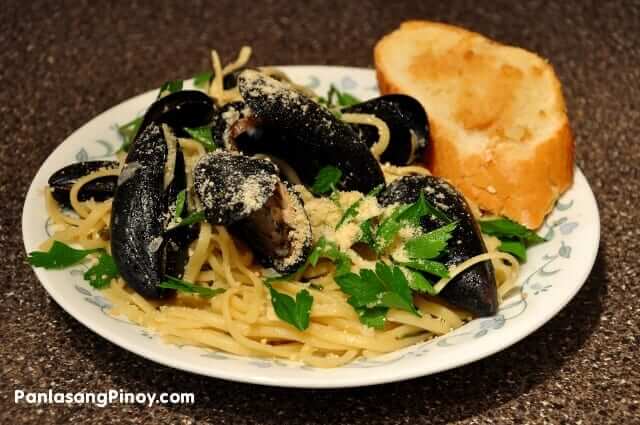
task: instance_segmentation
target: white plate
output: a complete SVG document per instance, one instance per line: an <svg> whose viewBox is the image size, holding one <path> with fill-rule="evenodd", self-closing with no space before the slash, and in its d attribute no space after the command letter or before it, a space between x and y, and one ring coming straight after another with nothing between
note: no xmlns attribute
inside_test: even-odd
<svg viewBox="0 0 640 425"><path fill-rule="evenodd" d="M508 347L530 334L549 320L570 301L585 281L595 260L599 242L599 214L593 194L583 175L577 168L574 185L560 200L540 233L552 239L530 250L529 259L522 269L519 281L522 293L507 299L496 316L475 320L447 335L373 360L361 360L334 370L318 369L290 362L240 357L193 347L180 347L166 344L142 328L107 315L108 301L82 279L82 266L56 271L33 269L43 286L61 307L91 330L127 350L164 365L200 374L229 380L277 386L319 388L361 386L396 381L435 373L463 365L485 357ZM101 114L73 133L49 156L36 175L26 196L22 221L26 252L34 251L48 236L47 218L43 198L43 190L50 175L63 166L76 161L110 157L121 143L115 129L116 124L125 123L144 111L156 96L157 91L151 91L128 100ZM316 66L282 67L296 82L310 86L319 93L325 93L331 83L362 98L369 98L378 95L374 71L366 69Z"/></svg>

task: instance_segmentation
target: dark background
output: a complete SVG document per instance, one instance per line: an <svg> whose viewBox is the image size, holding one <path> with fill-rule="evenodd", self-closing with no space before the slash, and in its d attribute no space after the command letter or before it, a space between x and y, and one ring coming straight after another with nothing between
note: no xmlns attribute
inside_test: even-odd
<svg viewBox="0 0 640 425"><path fill-rule="evenodd" d="M3 0L0 5L0 247L2 266L0 273L0 423L127 423L388 423L640 423L639 295L640 205L640 2L495 1L337 2L234 1L170 2L39 2ZM256 64L325 64L371 66L374 41L412 17L460 24L503 42L532 49L550 60L561 77L576 139L577 161L597 195L602 218L602 240L596 265L583 288L564 310L537 332L511 348L472 365L412 381L359 389L324 391L293 390L251 386L195 376L155 364L120 349L78 324L49 298L25 262L19 219L26 189L41 163L72 131L102 111L138 93L157 87L168 78L188 77L209 67L208 50L215 47L229 61L243 43L254 46ZM115 388L133 392L195 392L195 406L37 407L13 403L13 390L102 391Z"/></svg>

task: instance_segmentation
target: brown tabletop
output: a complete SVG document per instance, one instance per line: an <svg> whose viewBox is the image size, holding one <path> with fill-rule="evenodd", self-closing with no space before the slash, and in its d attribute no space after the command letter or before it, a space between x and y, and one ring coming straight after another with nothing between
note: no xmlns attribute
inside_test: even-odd
<svg viewBox="0 0 640 425"><path fill-rule="evenodd" d="M336 423L640 423L640 264L640 20L640 4L636 1L604 2L490 2L461 1L369 2L209 1L161 3L130 0L113 2L4 1L0 7L0 200L0 245L1 249L0 294L0 423ZM243 43L254 46L256 64L316 64L372 66L372 46L378 38L408 18L440 20L465 26L501 41L535 51L552 61L562 81L576 139L577 163L587 177L598 199L602 223L602 240L596 264L587 282L568 306L542 328L515 346L468 366L411 381L359 389L316 391L259 387L192 375L147 361L112 344L88 330L54 303L25 262L19 219L26 190L41 163L74 129L116 103L159 85L169 77L192 75L208 67L208 49L215 48L230 59ZM120 390L134 392L194 392L195 405L158 406L114 405L104 408L80 405L65 406L14 404L15 390L64 392Z"/></svg>

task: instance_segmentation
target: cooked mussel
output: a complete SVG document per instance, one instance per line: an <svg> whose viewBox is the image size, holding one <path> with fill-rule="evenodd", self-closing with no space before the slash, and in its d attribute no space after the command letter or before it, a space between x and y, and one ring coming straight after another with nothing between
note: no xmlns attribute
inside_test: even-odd
<svg viewBox="0 0 640 425"><path fill-rule="evenodd" d="M389 129L390 135L389 145L382 154L380 158L381 162L387 162L397 165L406 165L411 163L420 156L429 142L429 125L426 113L420 102L410 96L398 94L393 94L372 99L343 109L341 113L351 113L372 114L386 123ZM352 124L363 140L370 147L379 140L378 130L374 127L369 125Z"/></svg>
<svg viewBox="0 0 640 425"><path fill-rule="evenodd" d="M385 206L397 203L411 203L417 201L421 192L425 199L448 216L452 220L457 221L457 226L448 244L448 251L443 261L448 266L458 265L470 258L487 252L478 226L463 196L451 185L438 177L430 176L407 176L392 182L378 197L380 203ZM497 312L497 291L494 270L490 261L484 261L467 269L450 281L440 294L442 298L453 305L464 309L477 316L490 316ZM435 216L426 216L422 218L421 225L426 232L446 224L442 219Z"/></svg>
<svg viewBox="0 0 640 425"><path fill-rule="evenodd" d="M115 161L84 161L65 166L50 176L48 182L52 195L57 202L66 207L71 207L69 195L72 187L80 178L102 169L116 169L120 165ZM115 190L117 180L117 176L103 176L90 181L84 184L80 189L77 196L80 201L85 201L91 199L98 201L103 201L112 197Z"/></svg>
<svg viewBox="0 0 640 425"><path fill-rule="evenodd" d="M179 278L183 265L188 237L180 231L166 233L167 226L171 219L169 206L175 203L176 196L186 185L184 160L176 139L167 125L161 125L153 122L137 135L127 155L124 167L119 176L112 206L111 223L111 246L114 259L122 276L131 287L143 296L151 298L164 298L173 292L158 286L169 273L175 273Z"/></svg>
<svg viewBox="0 0 640 425"><path fill-rule="evenodd" d="M365 193L385 182L380 166L366 145L349 125L339 120L327 110L308 97L296 90L290 85L253 70L245 70L238 77L238 86L242 97L249 109L257 127L266 133L261 138L261 152L274 154L288 162L295 170L304 183L311 184L320 169L327 165L334 165L342 171L343 177L338 187L342 190L355 190Z"/></svg>
<svg viewBox="0 0 640 425"><path fill-rule="evenodd" d="M252 158L238 153L217 151L200 158L194 169L194 187L204 208L207 219L211 223L229 226L232 232L245 240L266 267L272 267L282 273L288 273L296 269L305 261L311 246L311 227L298 195L289 187L279 179L277 166L267 160Z"/></svg>
<svg viewBox="0 0 640 425"><path fill-rule="evenodd" d="M216 110L212 99L203 92L195 90L180 90L167 95L155 101L149 108L145 114L141 125L138 130L138 134L142 133L150 123L169 125L175 134L179 136L187 136L183 131L184 126L191 128L204 126L210 124L214 119Z"/></svg>

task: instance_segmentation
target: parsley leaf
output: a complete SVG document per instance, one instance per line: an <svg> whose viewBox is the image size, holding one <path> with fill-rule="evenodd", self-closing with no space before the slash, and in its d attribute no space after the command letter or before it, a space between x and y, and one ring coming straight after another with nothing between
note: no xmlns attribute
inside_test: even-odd
<svg viewBox="0 0 640 425"><path fill-rule="evenodd" d="M327 101L326 99L327 106L332 107L337 106L344 107L351 106L358 103L362 103L359 99L349 93L340 91L335 85L331 84L327 96ZM335 97L335 102L333 101Z"/></svg>
<svg viewBox="0 0 640 425"><path fill-rule="evenodd" d="M362 202L363 198L362 198L350 205L344 213L343 215L336 225L335 229L337 230L339 228L344 224L346 224L358 215L359 206Z"/></svg>
<svg viewBox="0 0 640 425"><path fill-rule="evenodd" d="M363 243L373 248L375 240L373 232L373 227L371 219L368 219L361 223L360 227L361 233L360 237L358 241Z"/></svg>
<svg viewBox="0 0 640 425"><path fill-rule="evenodd" d="M424 199L424 203L427 209L428 214L437 218L446 223L448 223L452 222L452 219L447 216L444 212L432 204L426 199Z"/></svg>
<svg viewBox="0 0 640 425"><path fill-rule="evenodd" d="M373 307L379 304L380 300L379 295L385 292L386 288L382 282L375 274L372 270L364 269L360 271L360 275L350 272L340 276L336 276L335 280L343 292L350 296L348 302L355 307L362 307L369 306Z"/></svg>
<svg viewBox="0 0 640 425"><path fill-rule="evenodd" d="M361 322L366 324L362 317L368 321L376 317L376 324L380 324L381 309L368 315L369 310L379 308L394 308L404 310L416 315L421 316L413 304L412 294L407 279L401 269L396 266L391 267L378 260L375 270L364 269L360 270L360 274L348 273L341 276L336 276L335 280L343 292L350 296L348 301L358 312Z"/></svg>
<svg viewBox="0 0 640 425"><path fill-rule="evenodd" d="M178 222L180 223L167 230L171 230L177 227L189 225L199 222L203 221L206 219L204 211L196 211L191 214L183 219Z"/></svg>
<svg viewBox="0 0 640 425"><path fill-rule="evenodd" d="M332 113L337 114L338 119L340 116L340 112L335 108L340 107L346 107L361 103L361 100L356 97L345 91L340 91L335 85L331 84L327 94L326 98L322 96L318 97L318 103L325 105L326 107L330 109Z"/></svg>
<svg viewBox="0 0 640 425"><path fill-rule="evenodd" d="M276 291L271 285L268 285L274 310L277 316L282 320L292 325L302 331L308 328L311 309L313 298L306 289L299 291L296 295L295 301L291 296Z"/></svg>
<svg viewBox="0 0 640 425"><path fill-rule="evenodd" d="M184 209L186 198L186 190L181 190L178 194L176 198L175 211L174 215L177 219L182 216Z"/></svg>
<svg viewBox="0 0 640 425"><path fill-rule="evenodd" d="M264 284L269 285L274 282L291 280L294 277L303 273L309 265L316 266L321 257L328 259L334 263L336 267L335 275L339 276L349 272L352 264L351 260L345 253L341 251L335 243L330 241L323 237L321 237L311 250L306 262L295 271L285 275L270 276L264 279Z"/></svg>
<svg viewBox="0 0 640 425"><path fill-rule="evenodd" d="M357 312L361 323L372 328L379 329L383 329L386 322L386 316L388 311L387 307L364 308L356 308L356 312Z"/></svg>
<svg viewBox="0 0 640 425"><path fill-rule="evenodd" d="M211 298L226 291L222 288L212 288L198 285L175 278L176 277L166 276L166 280L157 285L162 288L170 289L174 289L180 292L193 293L198 295L204 298Z"/></svg>
<svg viewBox="0 0 640 425"><path fill-rule="evenodd" d="M392 268L379 260L376 264L376 273L381 279L389 291L383 295L382 302L388 307L392 307L404 310L420 316L413 304L411 289L407 280L404 274L400 268L396 266Z"/></svg>
<svg viewBox="0 0 640 425"><path fill-rule="evenodd" d="M214 143L211 128L206 126L202 127L190 128L185 127L184 130L190 135L192 139L204 146L206 151L210 152L217 149L217 145Z"/></svg>
<svg viewBox="0 0 640 425"><path fill-rule="evenodd" d="M315 267L320 258L327 258L336 264L336 277L349 272L351 267L351 260L345 253L341 251L336 244L323 237L317 242L308 258L306 265L310 264Z"/></svg>
<svg viewBox="0 0 640 425"><path fill-rule="evenodd" d="M311 188L311 189L315 194L320 195L328 193L330 191L334 191L342 176L342 171L338 168L334 166L329 165L322 168L318 173Z"/></svg>
<svg viewBox="0 0 640 425"><path fill-rule="evenodd" d="M377 186L362 198L361 198L348 207L341 218L336 225L336 230L344 224L348 223L350 221L358 215L360 206L365 199L371 197L375 197L383 189L383 185Z"/></svg>
<svg viewBox="0 0 640 425"><path fill-rule="evenodd" d="M524 262L527 260L526 247L525 243L519 240L506 240L501 242L501 244L497 247L500 251L509 253L515 256L519 261Z"/></svg>
<svg viewBox="0 0 640 425"><path fill-rule="evenodd" d="M119 274L118 268L112 256L103 251L98 258L98 262L86 271L83 276L85 280L89 282L91 286L97 289L102 289L108 287L112 279L116 278Z"/></svg>
<svg viewBox="0 0 640 425"><path fill-rule="evenodd" d="M48 252L35 251L28 254L28 261L32 266L41 267L48 269L62 269L76 264L85 259L87 255L99 253L98 262L87 270L83 276L86 281L90 283L93 288L100 289L107 287L113 278L117 277L119 273L116 265L112 257L101 248L85 250L78 250L58 241L54 241Z"/></svg>
<svg viewBox="0 0 640 425"><path fill-rule="evenodd" d="M424 197L421 193L419 199L413 204L402 205L396 208L389 217L382 221L377 230L375 240L375 250L380 253L391 243L402 227L408 224L418 225L420 218L429 213L425 201Z"/></svg>
<svg viewBox="0 0 640 425"><path fill-rule="evenodd" d="M159 99L169 94L182 90L183 86L183 80L169 80L164 83L159 89L158 98Z"/></svg>
<svg viewBox="0 0 640 425"><path fill-rule="evenodd" d="M547 240L545 239L526 227L518 223L506 218L499 218L501 219L486 220L482 220L479 222L482 232L489 235L498 237L499 239L506 238L515 238L523 240L526 244L534 244L544 242Z"/></svg>
<svg viewBox="0 0 640 425"><path fill-rule="evenodd" d="M435 258L441 254L447 246L447 242L452 236L452 232L456 227L457 222L453 222L425 234L409 240L405 243L405 249L409 257L416 258L431 259Z"/></svg>
<svg viewBox="0 0 640 425"><path fill-rule="evenodd" d="M337 96L338 104L342 107L346 107L361 103L361 100L354 96L350 94L350 93L337 91Z"/></svg>
<svg viewBox="0 0 640 425"><path fill-rule="evenodd" d="M439 277L448 277L449 273L448 268L443 263L431 260L425 259L411 259L410 261L399 263L405 266L410 268L422 271L435 275Z"/></svg>
<svg viewBox="0 0 640 425"><path fill-rule="evenodd" d="M61 242L54 240L50 250L45 252L39 251L34 251L28 254L28 262L33 266L38 267L42 267L46 269L59 269L68 267L81 261L88 255L103 250L99 249L79 250L71 247Z"/></svg>
<svg viewBox="0 0 640 425"><path fill-rule="evenodd" d="M302 270L302 268L291 273L283 275L275 275L264 278L263 283L268 286L275 282L282 281L287 281L292 279L298 272ZM302 266L306 268L306 264Z"/></svg>
<svg viewBox="0 0 640 425"><path fill-rule="evenodd" d="M419 272L405 268L402 268L403 272L407 275L409 287L413 290L417 292L432 295L436 295L437 293L431 282L423 276L423 274Z"/></svg>
<svg viewBox="0 0 640 425"><path fill-rule="evenodd" d="M119 150L126 152L128 151L135 138L142 123L144 117L139 117L121 126L118 126L117 130L119 134L123 139L123 143Z"/></svg>
<svg viewBox="0 0 640 425"><path fill-rule="evenodd" d="M205 71L197 74L193 77L193 85L199 88L204 88L209 82L213 76L213 72L209 71Z"/></svg>
<svg viewBox="0 0 640 425"><path fill-rule="evenodd" d="M526 247L547 241L545 239L534 232L518 223L506 218L486 220L479 222L480 226L482 232L489 235L498 237L502 244L497 248L501 251L510 253L517 257L519 261L524 262L527 260L526 251Z"/></svg>

